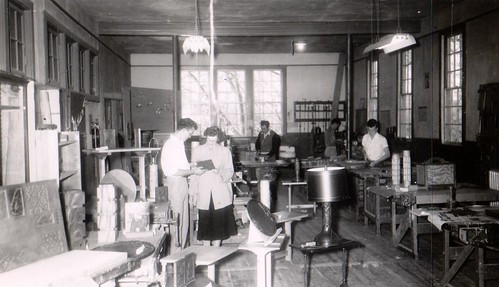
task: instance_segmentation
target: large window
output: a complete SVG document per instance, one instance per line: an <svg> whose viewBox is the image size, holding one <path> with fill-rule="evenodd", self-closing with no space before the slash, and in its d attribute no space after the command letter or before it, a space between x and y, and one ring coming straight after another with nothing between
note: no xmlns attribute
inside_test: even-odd
<svg viewBox="0 0 499 287"><path fill-rule="evenodd" d="M219 70L217 74L217 87L218 105L215 107L219 107L218 114L220 117L220 126L230 135L244 135L248 134L247 115L248 117L247 107L246 70Z"/></svg>
<svg viewBox="0 0 499 287"><path fill-rule="evenodd" d="M197 134L202 134L205 128L211 125L212 121L211 118L210 99L209 70L181 70L181 93L182 97L181 102L181 109L182 117L189 117L198 124Z"/></svg>
<svg viewBox="0 0 499 287"><path fill-rule="evenodd" d="M254 70L254 79L253 83L254 89L254 126L259 128L260 120L267 120L271 123L271 127L277 134L282 134L283 119L282 116L282 99L283 95L282 88L282 75L281 70Z"/></svg>
<svg viewBox="0 0 499 287"><path fill-rule="evenodd" d="M378 119L378 90L379 68L377 59L368 61L368 72L369 78L368 76L369 81L368 86L368 99L367 103L368 105L367 109L368 115L368 119Z"/></svg>
<svg viewBox="0 0 499 287"><path fill-rule="evenodd" d="M10 67L12 71L25 72L25 39L24 16L24 11L18 6L10 2L9 5L9 35L10 43L9 47L10 59Z"/></svg>
<svg viewBox="0 0 499 287"><path fill-rule="evenodd" d="M398 138L411 139L412 137L412 96L413 90L412 57L412 50L407 50L400 53L399 69L400 73L400 87L398 101Z"/></svg>
<svg viewBox="0 0 499 287"><path fill-rule="evenodd" d="M255 136L259 131L259 124L262 119L268 120L271 124L271 128L278 133L282 133L283 127L282 101L283 97L282 86L282 71L278 69L259 69L240 68L236 69L219 69L215 71L216 90L214 98L210 99L209 75L208 70L185 70L181 71L182 109L182 117L190 117L201 126L197 133L201 134L207 126L218 123L225 132L232 136Z"/></svg>
<svg viewBox="0 0 499 287"><path fill-rule="evenodd" d="M462 128L463 124L463 84L464 80L463 45L463 33L458 33L447 35L442 38L444 50L443 57L443 71L442 104L442 142L449 144L462 144L463 136Z"/></svg>

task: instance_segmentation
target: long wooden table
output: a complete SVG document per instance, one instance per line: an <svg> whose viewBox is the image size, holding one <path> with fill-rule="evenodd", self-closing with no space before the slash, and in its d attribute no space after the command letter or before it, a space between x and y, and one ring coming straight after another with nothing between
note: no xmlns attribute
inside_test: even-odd
<svg viewBox="0 0 499 287"><path fill-rule="evenodd" d="M421 187L416 191L400 192L391 187L385 186L373 186L368 188L368 192L375 196L377 202L383 199L391 201L391 224L393 245L409 251L417 258L419 257L418 244L418 235L423 234L431 233L433 229L431 223L419 223L418 219L422 215L417 209L422 206L430 206L448 204L453 200L451 188L447 189L431 190ZM499 200L499 191L494 190L465 187L466 188L458 188L455 192L455 202L490 202ZM412 228L412 246L407 246L402 244L402 240L406 234ZM397 215L397 206L401 206L406 207L405 212ZM378 209L375 213L381 213Z"/></svg>

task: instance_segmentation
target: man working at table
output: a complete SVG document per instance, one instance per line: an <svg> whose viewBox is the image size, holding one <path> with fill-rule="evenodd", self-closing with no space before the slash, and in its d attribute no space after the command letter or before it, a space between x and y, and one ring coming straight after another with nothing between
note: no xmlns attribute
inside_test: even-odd
<svg viewBox="0 0 499 287"><path fill-rule="evenodd" d="M197 124L189 118L185 118L178 121L176 130L165 143L162 148L161 161L161 165L164 175L164 182L168 189L168 196L170 200L174 218L180 220L177 222L178 228L177 230L172 229L170 241L170 254L178 250L186 247L189 225L188 190L187 177L194 174L200 175L205 172L200 168L191 167L186 156L184 142L191 137L193 132L197 129Z"/></svg>
<svg viewBox="0 0 499 287"><path fill-rule="evenodd" d="M378 133L379 125L378 121L374 119L367 120L367 134L363 136L362 140L363 150L365 160L369 162L369 167L374 167L378 165L390 157L390 153L388 143L385 137Z"/></svg>
<svg viewBox="0 0 499 287"><path fill-rule="evenodd" d="M259 157L264 157L265 161L275 161L278 159L278 155L281 141L280 136L272 130L270 128L270 123L266 120L262 120L260 123L261 130L256 140L255 145L256 150ZM278 174L276 168L264 168L256 170L256 175L259 180L264 177L270 179L270 189L272 202L271 203L271 212L274 208L275 202L277 199L277 176Z"/></svg>

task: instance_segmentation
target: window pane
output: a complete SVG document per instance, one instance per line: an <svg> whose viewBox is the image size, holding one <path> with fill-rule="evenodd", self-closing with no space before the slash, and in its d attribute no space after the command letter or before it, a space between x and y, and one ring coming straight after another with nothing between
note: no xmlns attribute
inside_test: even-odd
<svg viewBox="0 0 499 287"><path fill-rule="evenodd" d="M217 74L217 84L218 90L217 94L218 98L220 123L221 128L227 133L231 135L238 136L245 135L247 127L246 120L246 91L245 70L219 70Z"/></svg>
<svg viewBox="0 0 499 287"><path fill-rule="evenodd" d="M17 35L16 28L16 11L11 5L9 12L9 34L11 39L16 39Z"/></svg>
<svg viewBox="0 0 499 287"><path fill-rule="evenodd" d="M258 133L261 120L269 120L271 127L277 134L282 134L283 123L282 114L282 75L281 70L274 69L276 70L254 70L253 75L254 81L253 85L254 95L254 119L253 124L255 128L254 131L254 136Z"/></svg>
<svg viewBox="0 0 499 287"><path fill-rule="evenodd" d="M17 43L15 40L11 40L10 43L10 56L11 68L15 70L18 70L17 59Z"/></svg>
<svg viewBox="0 0 499 287"><path fill-rule="evenodd" d="M23 53L23 45L19 44L17 46L18 50L18 54L17 52L18 58L18 70L24 70L23 68L24 64Z"/></svg>
<svg viewBox="0 0 499 287"><path fill-rule="evenodd" d="M451 36L447 36L446 39L447 46L445 50L446 54L444 59L447 63L442 66L446 69L444 72L445 78L443 82L445 83L443 97L442 101L443 105L442 109L443 115L443 123L442 127L443 131L443 143L462 143L462 127L463 79L463 70L464 68L462 60L463 53L462 44L463 38L461 34Z"/></svg>
<svg viewBox="0 0 499 287"><path fill-rule="evenodd" d="M206 128L212 125L210 114L210 102L209 71L205 70L183 70L181 73L181 93L182 97L181 102L181 111L182 117L188 117L195 121L198 125L198 130L194 133L198 135L203 133Z"/></svg>

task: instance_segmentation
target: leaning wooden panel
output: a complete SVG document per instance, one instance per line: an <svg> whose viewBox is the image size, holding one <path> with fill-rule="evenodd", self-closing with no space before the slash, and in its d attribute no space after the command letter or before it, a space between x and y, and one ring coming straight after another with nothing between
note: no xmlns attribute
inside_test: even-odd
<svg viewBox="0 0 499 287"><path fill-rule="evenodd" d="M23 184L4 186L0 187L0 231L0 272L4 272L24 265L68 251L58 188L56 179Z"/></svg>

